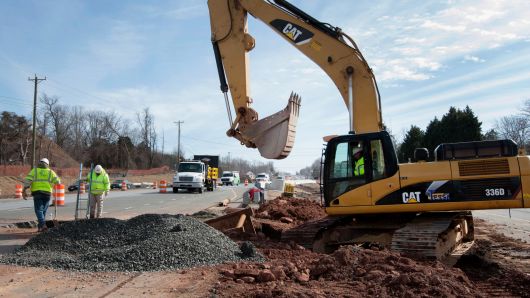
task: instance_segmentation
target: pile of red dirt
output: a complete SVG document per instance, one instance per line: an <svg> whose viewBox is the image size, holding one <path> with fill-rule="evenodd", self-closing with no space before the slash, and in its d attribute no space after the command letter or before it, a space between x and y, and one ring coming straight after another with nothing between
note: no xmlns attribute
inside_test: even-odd
<svg viewBox="0 0 530 298"><path fill-rule="evenodd" d="M319 219L325 217L326 215L324 208L318 203L312 200L293 198L283 197L279 197L273 200L268 201L257 210L255 216L256 218L260 218L274 220L279 220L287 218L291 219L296 223Z"/></svg>
<svg viewBox="0 0 530 298"><path fill-rule="evenodd" d="M215 293L221 297L363 297L369 296L386 297L453 297L457 296L480 297L484 294L479 292L460 269L448 268L437 262L420 262L401 256L397 253L386 250L372 249L364 249L353 246L344 246L330 255L313 253L300 247L282 248L278 244L276 248L261 248L262 253L270 260L261 264L253 263L226 265L219 269L222 282L215 287Z"/></svg>

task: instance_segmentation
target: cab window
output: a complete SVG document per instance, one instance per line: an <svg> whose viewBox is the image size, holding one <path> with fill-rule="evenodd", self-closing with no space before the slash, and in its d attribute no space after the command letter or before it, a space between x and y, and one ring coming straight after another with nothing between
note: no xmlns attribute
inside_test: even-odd
<svg viewBox="0 0 530 298"><path fill-rule="evenodd" d="M366 183L364 168L364 149L363 142L357 141L353 142L347 142L336 144L333 160L330 164L329 179L329 190L331 197L335 198L344 193L350 190Z"/></svg>
<svg viewBox="0 0 530 298"><path fill-rule="evenodd" d="M381 140L377 139L378 140L372 140L370 143L371 154L372 174L373 180L378 180L386 177L385 168L385 163L383 151L383 145Z"/></svg>

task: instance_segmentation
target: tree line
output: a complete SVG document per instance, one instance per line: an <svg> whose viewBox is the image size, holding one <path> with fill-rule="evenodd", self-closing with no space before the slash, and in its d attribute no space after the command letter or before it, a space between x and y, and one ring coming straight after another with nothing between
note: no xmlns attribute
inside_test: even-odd
<svg viewBox="0 0 530 298"><path fill-rule="evenodd" d="M49 139L59 146L76 161L81 161L87 164L102 164L109 168L140 169L150 168L173 164L176 160L174 156L165 153L158 147L159 135L155 129L155 118L147 107L136 113L135 120L125 119L113 111L88 110L80 106L69 106L60 103L58 97L44 94L40 97L36 129L37 133L36 152L37 158L43 154L43 140ZM0 117L0 164L9 164L26 165L31 163L32 122L24 116L11 112L3 111Z"/></svg>
<svg viewBox="0 0 530 298"><path fill-rule="evenodd" d="M50 143L55 143L71 157L76 161L82 162L86 165L92 164L101 164L108 168L133 169L145 169L166 165L173 168L177 160L177 153L166 154L159 144L164 143L155 127L155 118L148 108L143 109L135 114L135 119L125 119L113 111L88 110L80 106L70 106L61 104L58 97L44 94L40 97L36 129L37 133L36 150L36 157L49 156L50 148ZM0 115L0 165L27 165L31 163L32 121L27 117L11 112L3 111ZM243 177L247 172L277 174L272 162L258 162L225 156L220 158L220 170L239 171ZM57 160L51 160L53 166L63 167L72 165L66 165ZM180 160L191 159L181 149Z"/></svg>
<svg viewBox="0 0 530 298"><path fill-rule="evenodd" d="M521 108L519 113L512 115L502 117L496 121L495 127L482 134L482 124L469 106L462 110L452 107L439 120L436 116L428 125L424 131L420 127L413 125L406 133L402 143L398 146L397 155L400 162L414 161L414 150L417 148L427 148L430 154L430 160L433 160L434 150L441 143L448 143L504 139L511 139L517 144L519 148L526 149L530 147L529 139L530 135L530 100L526 100Z"/></svg>
<svg viewBox="0 0 530 298"><path fill-rule="evenodd" d="M222 171L239 171L241 179L245 179L247 173L251 172L256 175L259 173L267 173L271 175L277 175L278 173L274 166L272 161L265 162L251 161L239 158L235 158L227 156L221 156L219 162L219 175L222 175Z"/></svg>

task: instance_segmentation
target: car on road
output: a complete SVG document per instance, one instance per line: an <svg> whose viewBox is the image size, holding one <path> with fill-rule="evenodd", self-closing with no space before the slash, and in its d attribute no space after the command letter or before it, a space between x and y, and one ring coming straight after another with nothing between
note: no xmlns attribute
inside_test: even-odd
<svg viewBox="0 0 530 298"><path fill-rule="evenodd" d="M224 185L239 185L240 183L240 179L239 172L237 171L224 171L222 176L221 179L221 183Z"/></svg>
<svg viewBox="0 0 530 298"><path fill-rule="evenodd" d="M134 185L130 182L127 180L115 180L111 183L110 188L113 189L121 189L122 185L122 182L125 182L127 186L127 189L131 189L134 188Z"/></svg>
<svg viewBox="0 0 530 298"><path fill-rule="evenodd" d="M68 191L72 192L73 191L77 191L78 189L79 184L80 180L78 180L72 183L72 184L68 186ZM85 183L85 190L88 190L89 188L89 184L87 183L83 180L80 181Z"/></svg>
<svg viewBox="0 0 530 298"><path fill-rule="evenodd" d="M272 183L271 182L269 175L266 173L260 173L256 176L255 181L259 183L259 182L263 182L267 185Z"/></svg>

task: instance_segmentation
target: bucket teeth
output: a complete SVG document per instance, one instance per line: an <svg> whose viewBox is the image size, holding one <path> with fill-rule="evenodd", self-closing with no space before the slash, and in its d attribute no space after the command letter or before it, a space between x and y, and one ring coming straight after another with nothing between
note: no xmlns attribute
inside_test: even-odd
<svg viewBox="0 0 530 298"><path fill-rule="evenodd" d="M301 97L293 91L290 96L286 107L282 110L272 115L257 121L240 132L243 138L255 144L262 156L269 159L282 159L288 156L293 147L296 133L296 127L300 109L301 101Z"/></svg>

